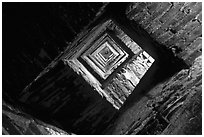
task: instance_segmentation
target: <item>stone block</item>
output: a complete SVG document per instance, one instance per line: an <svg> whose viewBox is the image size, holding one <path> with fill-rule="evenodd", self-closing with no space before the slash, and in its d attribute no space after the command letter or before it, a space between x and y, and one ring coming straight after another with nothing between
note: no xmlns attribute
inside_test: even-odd
<svg viewBox="0 0 204 137"><path fill-rule="evenodd" d="M188 49L190 50L188 51L196 49L197 47L202 46L202 37L200 37L196 38L196 39L193 43L192 41L192 45L191 43L187 48Z"/></svg>
<svg viewBox="0 0 204 137"><path fill-rule="evenodd" d="M188 36L187 40L189 41L193 41L195 39L200 36L202 36L202 26L200 25L197 27L193 30L192 30Z"/></svg>
<svg viewBox="0 0 204 137"><path fill-rule="evenodd" d="M127 16L131 19L138 14L145 8L146 4L147 3L141 2L136 5L138 6L134 6L136 7L130 11Z"/></svg>
<svg viewBox="0 0 204 137"><path fill-rule="evenodd" d="M144 19L139 22L140 26L145 29L146 27L147 29L147 27L150 23L146 20L152 16L147 12L146 13L146 17L145 15Z"/></svg>
<svg viewBox="0 0 204 137"><path fill-rule="evenodd" d="M167 11L168 11L171 6L171 4L169 3L163 2L165 3L161 3L161 7L159 7L156 11L151 17L146 20L146 24L148 21L150 24L147 29L148 32L151 32L151 27L152 29L153 27L152 31L158 32L156 30L160 28L162 24L159 20L160 16L164 15L166 12ZM162 27L165 28L164 31L168 26L167 24L166 26ZM161 34L155 34L158 36ZM155 22L153 21L156 20Z"/></svg>
<svg viewBox="0 0 204 137"><path fill-rule="evenodd" d="M151 15L152 14L156 11L154 10L162 3L157 2L153 2L147 6L148 11Z"/></svg>
<svg viewBox="0 0 204 137"><path fill-rule="evenodd" d="M123 93L124 93L127 98L131 92L131 91L127 86L125 83L124 79L120 76L122 75L116 74L116 78L118 79L121 84L121 85L123 88Z"/></svg>
<svg viewBox="0 0 204 137"><path fill-rule="evenodd" d="M138 23L144 20L147 15L148 17L148 13L146 11L142 11L144 12L141 12L133 17L134 21L136 21Z"/></svg>
<svg viewBox="0 0 204 137"><path fill-rule="evenodd" d="M172 46L179 38L176 33L175 35L166 41L164 43L166 47L172 47Z"/></svg>
<svg viewBox="0 0 204 137"><path fill-rule="evenodd" d="M158 27L159 28L161 24L158 20L155 20L151 22L150 21L147 27L144 29L150 34L151 34L156 31L157 31ZM145 21L145 23L146 23L146 22Z"/></svg>
<svg viewBox="0 0 204 137"><path fill-rule="evenodd" d="M162 35L167 32L167 28L163 28L165 29L158 27L157 29L153 29L152 32L153 34L150 35L157 39L160 35ZM153 31L154 30L156 31Z"/></svg>
<svg viewBox="0 0 204 137"><path fill-rule="evenodd" d="M139 2L133 2L135 3L130 3L127 8L126 10L126 14L127 14L133 10L138 6Z"/></svg>
<svg viewBox="0 0 204 137"><path fill-rule="evenodd" d="M153 16L149 16L151 17L147 18L145 22L149 22L151 25L153 20L154 20L159 16L163 15L165 12L166 11L170 8L171 4L167 2L162 2L164 3L160 3L160 5L155 11L152 15Z"/></svg>
<svg viewBox="0 0 204 137"><path fill-rule="evenodd" d="M165 43L167 47L171 47L172 45L176 45L176 43L177 43L183 39L187 40L186 43L186 44L190 42L188 41L192 41L189 39L189 34L196 27L200 26L199 22L195 21L192 21L188 23L183 29L179 31L172 37L165 42ZM184 47L180 45L181 48L186 48ZM198 33L197 31L196 33ZM192 36L191 38L193 38Z"/></svg>
<svg viewBox="0 0 204 137"><path fill-rule="evenodd" d="M183 28L186 24L197 16L202 10L202 5L200 5L199 3L193 7L194 8L190 10L192 11L188 14L186 14L186 16L174 26L173 27L174 30L178 31Z"/></svg>
<svg viewBox="0 0 204 137"><path fill-rule="evenodd" d="M202 55L202 46L199 47L195 50L189 55L186 57L185 62L190 65L192 64L192 63L197 57Z"/></svg>
<svg viewBox="0 0 204 137"><path fill-rule="evenodd" d="M160 6L162 7L155 10L158 12L154 15L159 16L160 16L160 17L166 13L170 8L172 5L172 3L168 2L162 2Z"/></svg>
<svg viewBox="0 0 204 137"><path fill-rule="evenodd" d="M119 95L120 96L122 95L118 92L117 85L116 87L115 83L111 83L111 85L110 83L108 87L110 94L112 94L114 97L115 98L122 104L123 102L119 99Z"/></svg>
<svg viewBox="0 0 204 137"><path fill-rule="evenodd" d="M124 86L123 81L118 80L120 79L115 78L115 83L116 81L118 85L121 89L123 94L122 95L122 96L126 96L127 97L129 92L127 88Z"/></svg>
<svg viewBox="0 0 204 137"><path fill-rule="evenodd" d="M195 7L196 3L197 2L186 2L184 6L185 7L182 7L181 11L185 13L185 14L189 13L189 10L193 8L194 5Z"/></svg>
<svg viewBox="0 0 204 137"><path fill-rule="evenodd" d="M181 50L180 51L176 53L179 54L181 51L182 53L182 49L183 51L186 47L186 46L190 44L190 43L188 40L187 42L185 38L183 38L179 39L178 41L175 41L177 42L172 45L176 47Z"/></svg>
<svg viewBox="0 0 204 137"><path fill-rule="evenodd" d="M136 10L138 11L136 12L139 12L143 10L146 6L147 3L145 2L140 2L138 5Z"/></svg>
<svg viewBox="0 0 204 137"><path fill-rule="evenodd" d="M174 2L172 8L168 9L170 10L166 12L159 20L160 22L164 23L169 20L169 19L174 17L180 9L184 4L184 2Z"/></svg>
<svg viewBox="0 0 204 137"><path fill-rule="evenodd" d="M113 79L113 81L112 85L114 86L119 97L119 98L126 95L124 93L123 91L123 87L122 89L121 83L118 83L120 82L115 79ZM123 100L123 102L124 102L124 101Z"/></svg>
<svg viewBox="0 0 204 137"><path fill-rule="evenodd" d="M166 41L172 37L173 37L174 34L170 31L167 31L167 32L162 35L161 35L157 38L156 39L161 43L165 43L165 41Z"/></svg>
<svg viewBox="0 0 204 137"><path fill-rule="evenodd" d="M178 2L180 3L173 3L173 4L170 8L159 20L160 21L164 24L161 25L161 28L158 29L162 31L158 32L156 32L157 37L158 36L161 35L161 32L170 28L175 25L176 25L180 18L181 18L185 15L181 13L183 12L180 12L181 7L185 4L182 2ZM171 29L173 33L176 33L177 31L173 29Z"/></svg>
<svg viewBox="0 0 204 137"><path fill-rule="evenodd" d="M175 19L176 23L173 22L169 25L173 26L180 20L181 20L185 17L185 13L181 11L178 11L176 15L174 17L174 21Z"/></svg>
<svg viewBox="0 0 204 137"><path fill-rule="evenodd" d="M160 16L166 13L166 11L168 11L172 4L169 2L161 2L160 5L160 7L155 9L155 12L153 16L156 17Z"/></svg>
<svg viewBox="0 0 204 137"><path fill-rule="evenodd" d="M196 27L200 25L201 24L197 21L190 20L192 21L187 24L185 24L187 25L183 27L185 28L181 29L186 32L184 33L186 33L192 30Z"/></svg>
<svg viewBox="0 0 204 137"><path fill-rule="evenodd" d="M158 19L155 19L151 25L152 29L152 33L155 34L160 31L159 27L160 28L162 24ZM154 36L156 37L160 36L158 35ZM164 31L162 30L161 30L162 32Z"/></svg>

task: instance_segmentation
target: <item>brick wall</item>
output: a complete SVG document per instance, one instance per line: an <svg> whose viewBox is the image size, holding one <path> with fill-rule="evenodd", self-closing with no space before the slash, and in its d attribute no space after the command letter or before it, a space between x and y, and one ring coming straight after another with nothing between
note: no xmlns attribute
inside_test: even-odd
<svg viewBox="0 0 204 137"><path fill-rule="evenodd" d="M200 56L194 60L192 67L189 69L183 69L168 80L159 84L149 91L147 95L142 97L139 101L134 103L131 107L125 109L124 112L120 112L119 118L115 122L112 127L108 127L108 131L106 131L106 134L123 134L130 135L140 134L152 135L159 134L171 135L186 134L201 134L202 132L202 98L201 93L202 95L202 57Z"/></svg>
<svg viewBox="0 0 204 137"><path fill-rule="evenodd" d="M166 47L172 50L176 56L184 60L187 64L191 65L192 61L201 54L202 28L202 2L141 2L135 3L130 3L126 10L126 14L128 18L132 21L132 25L135 26L139 25L147 31L151 36L155 40Z"/></svg>
<svg viewBox="0 0 204 137"><path fill-rule="evenodd" d="M119 118L109 127L115 127L110 129L107 133L114 134L201 134L201 97L202 75L201 62L202 34L201 29L202 25L201 12L202 8L200 3L149 3L130 3L126 10L126 14L133 28L139 25L150 34L153 39L161 44L161 46L171 49L174 55L182 59L191 66L189 69L183 69L168 80L162 82L144 95L140 95L141 99L137 102L133 102L131 107L126 108L119 112ZM100 133L88 128L91 126L96 129L99 130L109 124L110 116L109 110L105 107L103 103L98 103L100 104L95 106L102 109L94 109L83 111L86 114L74 124L76 130L82 130L87 133ZM59 96L55 96L54 100L50 106L53 108L58 105L53 105L60 99L59 103L63 102ZM61 114L67 111L65 107L63 112L58 115L61 121L66 121L64 120L67 116L66 112L63 118ZM62 92L67 90L70 86L65 83L62 86ZM41 98L31 98L31 102ZM88 124L88 126L84 126L83 122ZM100 121L102 121L106 124L101 124ZM145 86L150 83L146 82ZM164 65L164 61L160 64ZM158 78L151 76L155 79ZM63 94L59 95L63 97ZM56 89L57 94L59 93ZM86 93L85 93L87 95L91 95ZM160 71L159 75L161 75ZM112 114L112 110L110 110Z"/></svg>
<svg viewBox="0 0 204 137"><path fill-rule="evenodd" d="M202 13L202 3L191 2L183 3L185 2L159 3L151 3L149 2L145 3L130 3L126 11L127 16L131 21L132 26L140 26L149 33L152 38L166 48L171 49L174 55L185 61L191 68L183 69L168 79L158 84L137 102L131 103L134 104L121 110L116 121L107 129L106 134L124 134L129 135L142 134L151 135L162 134L166 135L173 134L171 135L186 134L202 134L202 67L202 30L201 32L202 25L202 21L201 17Z"/></svg>

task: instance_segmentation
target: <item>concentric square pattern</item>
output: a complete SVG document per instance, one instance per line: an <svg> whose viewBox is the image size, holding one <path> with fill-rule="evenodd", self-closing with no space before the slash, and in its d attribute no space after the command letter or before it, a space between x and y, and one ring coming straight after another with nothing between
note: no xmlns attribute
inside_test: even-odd
<svg viewBox="0 0 204 137"><path fill-rule="evenodd" d="M82 75L85 80L101 95L105 97L116 109L119 109L125 101L126 99L133 91L147 71L152 65L155 60L146 52L127 34L128 30L123 29L113 21L112 20L108 20L102 24L98 26L94 29L88 34L79 41L81 42L75 42L76 46L73 52L70 53L65 60L71 68L73 68L77 73Z"/></svg>
<svg viewBox="0 0 204 137"><path fill-rule="evenodd" d="M101 78L106 79L114 70L118 66L126 60L126 59L129 55L125 50L121 48L119 44L118 44L111 38L109 34L105 33L102 37L95 42L92 46L81 55L81 57L90 67L94 69L94 70Z"/></svg>

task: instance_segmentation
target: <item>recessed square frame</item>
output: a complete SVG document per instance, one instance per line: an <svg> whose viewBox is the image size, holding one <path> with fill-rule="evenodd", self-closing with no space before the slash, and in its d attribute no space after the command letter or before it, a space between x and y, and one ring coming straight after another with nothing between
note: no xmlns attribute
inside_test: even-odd
<svg viewBox="0 0 204 137"><path fill-rule="evenodd" d="M118 40L113 40L115 39L110 36L109 32L105 32L101 35L103 36L97 40L94 44L81 55L81 58L98 74L101 78L106 79L114 70L119 65L124 61L125 61L129 55L116 41ZM113 54L110 59L106 60L105 61L101 54L100 53L101 50L107 46L110 50L112 50L112 51ZM109 43L108 45L106 44Z"/></svg>
<svg viewBox="0 0 204 137"><path fill-rule="evenodd" d="M143 51L136 52L131 46L128 45L137 45L137 43L131 44L132 43L127 43L124 38L119 36L120 33L116 32L114 26L118 27L121 31L121 35L123 32L126 36L127 33L127 37L131 36L126 30L126 28L122 26L113 20L109 19L105 21L100 23L96 26L83 34L70 46L69 55L68 53L64 59L64 60L74 71L82 76L90 85L94 87L94 88L100 95L105 97L115 108L119 109L121 107L115 104L116 100L104 89L115 76L116 73L120 72L120 71L125 65L127 63L133 58ZM97 42L97 40L101 38L106 32L125 52L129 54L128 55L127 59L118 66L117 65L114 71L114 72L109 75L106 79L101 78L94 70L81 56L82 55ZM99 53L100 49L99 51L93 54L92 57L94 57L97 59L103 59L98 56L102 56ZM109 60L101 60L104 64ZM113 55L117 56L117 53Z"/></svg>
<svg viewBox="0 0 204 137"><path fill-rule="evenodd" d="M90 57L93 55L93 58L97 60L94 61L97 61L103 65L104 68L105 66L108 62L109 61L116 58L117 56L118 58L119 53L112 47L111 47L109 42L107 41L101 45L98 49L95 49L97 50L93 52ZM103 55L103 50L106 49L107 49L111 51L111 54L107 60Z"/></svg>
<svg viewBox="0 0 204 137"><path fill-rule="evenodd" d="M78 59L85 67L88 71L92 73L93 76L97 78L102 85L107 82L109 77L113 77L114 74L113 71L119 69L119 66L123 65L123 64L125 61L130 59L134 54L120 39L115 36L114 35L112 31L107 30L102 33L102 34L98 36L94 42L82 53L81 54L78 58ZM104 47L103 44L107 42L110 43L112 50L117 53L115 54L114 54L112 59L111 59L106 62L100 61L103 59L99 57L99 51ZM110 64L105 64L105 63L109 63Z"/></svg>

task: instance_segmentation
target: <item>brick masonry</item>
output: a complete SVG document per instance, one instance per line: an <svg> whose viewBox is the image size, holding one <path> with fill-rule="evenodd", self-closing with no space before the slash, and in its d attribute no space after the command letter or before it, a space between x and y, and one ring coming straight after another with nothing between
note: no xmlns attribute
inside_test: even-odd
<svg viewBox="0 0 204 137"><path fill-rule="evenodd" d="M177 56L182 59L191 66L192 61L201 54L201 50L202 32L202 2L157 2L159 3L151 2L143 2L141 3L130 3L126 10L126 14L129 19L133 21L132 25L139 25L147 31L151 36L154 39L161 44L170 49L174 52L175 56ZM193 46L195 48L188 49ZM195 52L199 54L194 55Z"/></svg>
<svg viewBox="0 0 204 137"><path fill-rule="evenodd" d="M152 89L143 97L137 102L130 107L123 110L112 126L108 127L106 134L120 134L131 135L140 134L152 135L161 134L166 135L191 134L202 134L202 67L202 16L202 3L196 2L179 2L163 3L148 2L144 3L130 3L126 11L127 16L132 22L133 27L138 25L148 32L153 39L162 45L173 51L174 55L185 61L190 67L187 69L183 69L168 79L157 85Z"/></svg>
<svg viewBox="0 0 204 137"><path fill-rule="evenodd" d="M171 78L161 83L149 91L147 95L142 95L141 99L131 107L126 109L113 124L109 121L115 116L115 111L109 106L93 92L85 93L84 87L81 85L79 92L73 92L73 95L77 94L78 100L82 100L81 95L86 99L90 97L95 99L88 107L80 112L80 118L73 123L67 125L66 126L73 124L72 127L77 131L84 130L80 132L92 134L101 133L96 131L107 127L108 123L115 128L112 128L104 134L201 134L201 85L202 87L201 68L202 34L201 29L202 17L201 19L202 11L201 3L166 3L154 3L149 2L145 3L130 3L127 9L126 14L131 23L132 26L140 26L149 33L152 38L166 48L171 49L174 55L182 59L191 66L189 69L183 69ZM66 70L62 70L59 78L58 73L56 73L48 79L48 81L42 81L42 85L36 88L34 87L33 91L41 92L40 94L34 94L27 98L31 105L35 103L48 109L55 115L55 112L59 111L58 106L62 112L57 116L66 124L70 121L69 120L65 121L69 113L65 113L64 117L61 116L62 113L69 110L65 104L69 97L72 93L67 92L73 86L76 81L69 78L61 79L70 73ZM125 79L127 86L121 86L120 80L125 81L121 79L122 75L120 72L113 81L111 88L117 87L118 91L124 93L127 91L127 95L116 95L123 103L124 97L129 94L128 88L132 88L127 84L127 80ZM49 90L54 91L46 98L44 98ZM74 107L70 107L71 111L79 110ZM73 119L74 115L70 114L69 118ZM80 104L84 109L84 102ZM133 52L135 48L130 46ZM46 82L50 84L46 87ZM127 38L124 37L124 43ZM134 75L134 71L130 72L135 76ZM62 88L58 88L61 84ZM86 87L91 91L90 87ZM59 79L55 80L57 76ZM79 39L75 41L81 41ZM54 94L56 91L57 95ZM64 93L66 91L66 96ZM35 92L30 92L30 94Z"/></svg>
<svg viewBox="0 0 204 137"><path fill-rule="evenodd" d="M151 135L162 134L166 135L191 134L201 134L202 120L202 112L201 108L202 102L202 64L202 57L200 56L195 59L191 68L189 69L183 69L168 80L158 85L148 92L148 94L139 101L125 111L117 120L113 125L114 128L105 134L123 134L127 135L144 134Z"/></svg>
<svg viewBox="0 0 204 137"><path fill-rule="evenodd" d="M68 64L73 70L83 76L84 79L92 86L96 89L98 93L106 98L116 109L120 109L126 99L133 91L139 82L154 62L156 60L153 58L136 43L127 33L129 32L120 26L120 24L112 19L109 19L95 27L95 31L93 28L90 32L85 38L82 38L82 43L76 45L75 46L73 42L75 49L72 50L78 52L71 52L66 55L64 62ZM92 44L92 41L105 32L108 33L112 38L120 44L118 44L124 48L121 49L125 49L125 52L127 52L128 56L122 58L117 62L122 62L114 65L111 70L112 75L107 78L105 82L101 83L97 77L92 75L91 70L87 71L87 67L81 62L83 61L77 58L83 57L83 50ZM90 63L89 66L95 67L94 63ZM86 43L85 47L83 43ZM94 71L98 71L95 68ZM91 44L86 44L90 42Z"/></svg>

